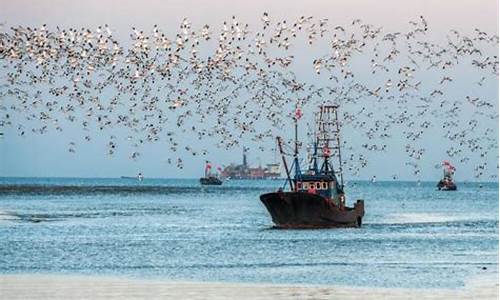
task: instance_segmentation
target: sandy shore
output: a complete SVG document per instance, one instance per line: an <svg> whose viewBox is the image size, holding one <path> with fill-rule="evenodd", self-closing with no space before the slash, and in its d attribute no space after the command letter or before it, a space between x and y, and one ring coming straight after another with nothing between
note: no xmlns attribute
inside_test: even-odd
<svg viewBox="0 0 500 300"><path fill-rule="evenodd" d="M177 282L167 281L126 279L121 278L90 276L35 275L0 275L0 299L7 299L361 299L365 300L378 299L498 299L498 278L486 278L473 280L470 285L464 288L452 290L438 289L408 289L311 286L298 286L254 284L204 283Z"/></svg>

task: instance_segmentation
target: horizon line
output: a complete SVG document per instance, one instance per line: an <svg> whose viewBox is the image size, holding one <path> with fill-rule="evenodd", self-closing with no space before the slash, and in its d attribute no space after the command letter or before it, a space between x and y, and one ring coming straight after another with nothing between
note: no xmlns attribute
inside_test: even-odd
<svg viewBox="0 0 500 300"><path fill-rule="evenodd" d="M135 178L137 176L127 176L127 178L115 177L79 177L57 176L49 176L51 177L43 176L6 176L0 175L0 180L3 179L126 179L130 180ZM436 182L440 179L432 180L427 179L425 180L416 179L418 180L398 179L378 179L373 183L380 182L422 182L420 183L429 182ZM143 181L149 179L158 180L197 180L201 177L144 177ZM458 180L455 182L466 183L494 183L499 184L498 180L494 181L462 180ZM262 178L264 179L229 179L232 181L238 180L253 181L263 180L270 181L278 181L287 180L287 178L269 179ZM371 179L355 179L349 180L346 182L367 181L371 182Z"/></svg>

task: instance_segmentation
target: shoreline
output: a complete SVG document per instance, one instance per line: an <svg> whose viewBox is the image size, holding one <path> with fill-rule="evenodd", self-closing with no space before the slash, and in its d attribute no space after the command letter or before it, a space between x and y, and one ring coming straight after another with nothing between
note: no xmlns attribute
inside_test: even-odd
<svg viewBox="0 0 500 300"><path fill-rule="evenodd" d="M289 299L362 299L366 300L395 299L498 299L499 293L498 276L494 276L473 278L466 287L454 289L428 289L330 286L275 284L249 283L199 282L192 282L154 279L135 279L118 277L104 276L37 274L0 274L0 295L5 299L151 299L270 299L274 300Z"/></svg>

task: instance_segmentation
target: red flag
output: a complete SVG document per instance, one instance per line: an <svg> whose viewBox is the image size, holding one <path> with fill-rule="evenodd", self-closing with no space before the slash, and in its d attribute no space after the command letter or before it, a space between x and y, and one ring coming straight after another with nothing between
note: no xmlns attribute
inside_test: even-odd
<svg viewBox="0 0 500 300"><path fill-rule="evenodd" d="M208 161L206 164L206 170L213 168L212 167L210 163Z"/></svg>
<svg viewBox="0 0 500 300"><path fill-rule="evenodd" d="M300 108L296 108L295 115L295 117L298 121L302 116L302 112Z"/></svg>
<svg viewBox="0 0 500 300"><path fill-rule="evenodd" d="M326 156L330 156L331 152L329 148L326 146L323 148L323 154Z"/></svg>

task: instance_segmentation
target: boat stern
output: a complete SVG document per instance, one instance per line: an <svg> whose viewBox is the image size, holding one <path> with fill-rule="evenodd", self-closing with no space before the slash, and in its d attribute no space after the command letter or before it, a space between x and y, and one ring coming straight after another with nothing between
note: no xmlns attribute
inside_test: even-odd
<svg viewBox="0 0 500 300"><path fill-rule="evenodd" d="M362 218L363 218L365 213L364 206L364 201L365 200L359 199L354 204L354 210L356 214L356 222L359 228L362 224Z"/></svg>

